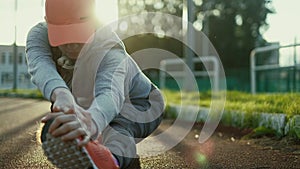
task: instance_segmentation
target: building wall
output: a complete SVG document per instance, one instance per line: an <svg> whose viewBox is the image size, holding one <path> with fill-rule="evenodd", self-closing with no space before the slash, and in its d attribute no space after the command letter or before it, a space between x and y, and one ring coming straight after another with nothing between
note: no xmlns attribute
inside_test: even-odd
<svg viewBox="0 0 300 169"><path fill-rule="evenodd" d="M11 89L13 88L14 78L13 66L14 60L14 50L13 46L4 45L0 45L0 89ZM32 89L36 88L32 83L30 79L30 75L28 73L27 68L27 64L25 56L25 47L23 46L18 46L17 49L17 88L20 89Z"/></svg>

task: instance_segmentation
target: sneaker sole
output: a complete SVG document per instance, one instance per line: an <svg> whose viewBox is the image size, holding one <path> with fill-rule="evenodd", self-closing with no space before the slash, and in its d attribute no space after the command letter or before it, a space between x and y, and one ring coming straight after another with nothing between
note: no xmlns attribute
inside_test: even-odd
<svg viewBox="0 0 300 169"><path fill-rule="evenodd" d="M57 167L59 168L66 169L80 169L91 168L98 169L95 165L91 158L84 147L78 147L77 145L78 141L77 139L73 141L63 142L60 138L56 138L54 137L50 134L48 132L49 127L53 120L51 120L46 123L42 129L41 139L42 141L42 148L44 151L44 153L49 161Z"/></svg>

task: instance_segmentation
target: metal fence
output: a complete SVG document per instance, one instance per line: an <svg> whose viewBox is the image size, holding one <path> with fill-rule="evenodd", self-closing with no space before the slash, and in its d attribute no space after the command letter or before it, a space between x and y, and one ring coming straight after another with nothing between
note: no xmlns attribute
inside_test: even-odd
<svg viewBox="0 0 300 169"><path fill-rule="evenodd" d="M263 72L267 72L272 73L279 77L283 78L286 82L285 84L280 84L286 86L284 92L298 91L298 87L299 77L298 79L299 73L300 63L300 59L297 54L297 50L300 50L300 44L295 43L290 45L281 46L278 44L262 47L257 48L252 51L250 56L251 90L252 94L257 94L257 85L260 83L259 80L266 80L267 76L263 78L258 79L257 74ZM282 92L279 87L274 89L274 92ZM270 83L280 83L275 80ZM284 72L286 73L279 73L279 71ZM266 55L268 59L266 59Z"/></svg>
<svg viewBox="0 0 300 169"><path fill-rule="evenodd" d="M176 79L177 78L183 78L183 82L185 80L185 76L187 75L185 68L184 70L185 65L185 61L181 59L177 58L179 59L166 59L161 61L160 64L160 71L159 78L160 88L166 88L166 79L169 75ZM210 79L212 87L213 90L218 91L219 89L219 63L218 59L214 56L207 56L205 57L198 57L193 59L193 64L200 63L207 63L212 64L211 68L208 70L197 70L193 71L193 76L196 77L212 77L212 79ZM176 68L174 69L167 69L172 66ZM204 68L208 69L208 66Z"/></svg>

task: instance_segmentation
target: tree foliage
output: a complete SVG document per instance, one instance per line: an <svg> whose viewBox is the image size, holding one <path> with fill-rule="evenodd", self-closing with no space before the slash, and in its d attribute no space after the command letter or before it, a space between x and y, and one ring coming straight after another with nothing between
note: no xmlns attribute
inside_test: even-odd
<svg viewBox="0 0 300 169"><path fill-rule="evenodd" d="M251 50L258 46L262 46L267 43L262 37L262 33L268 28L268 24L266 22L267 15L274 11L271 4L271 0L194 0L196 7L196 19L194 22L195 27L204 32L208 37L218 52L225 69L236 68L245 68L249 67L249 57ZM186 0L119 0L119 17L146 12L163 12L181 17ZM159 44L166 47L172 45L172 41L163 41L175 34L181 33L182 29L181 27L177 27L169 20L158 14L151 18L138 18L132 19L125 24L126 29L122 29L122 25L120 32L125 33L134 34L135 29L140 29L144 26L145 30L150 25L144 23L151 23L151 25L158 34L162 40L150 38L149 44L155 47L153 44ZM136 48L135 43L141 46L138 42L132 39L130 47ZM162 41L159 43L155 43L155 41ZM174 53L184 53L178 51ZM178 49L183 50L183 48Z"/></svg>
<svg viewBox="0 0 300 169"><path fill-rule="evenodd" d="M118 33L122 35L129 35L129 37L124 40L127 47L128 52L131 53L146 48L160 48L172 52L178 56L182 56L183 49L182 44L178 41L172 38L174 34L178 34L182 33L182 23L174 23L174 16L181 17L182 13L183 5L182 0L120 0L118 1L119 9L119 16L122 20L119 26ZM140 15L147 12L152 12L155 14L152 17ZM154 34L148 34L138 35L137 36L138 32L154 32ZM170 14L169 17L166 15L160 15L163 13ZM129 20L125 17L130 15ZM143 41L143 43L139 42Z"/></svg>
<svg viewBox="0 0 300 169"><path fill-rule="evenodd" d="M205 32L217 50L225 68L232 68L249 67L249 57L251 50L258 46L262 46L266 45L266 41L262 38L262 34L268 27L266 20L268 14L273 13L274 9L272 8L270 0L208 0L198 1L196 0L198 14L196 22L202 22L204 26L202 30Z"/></svg>

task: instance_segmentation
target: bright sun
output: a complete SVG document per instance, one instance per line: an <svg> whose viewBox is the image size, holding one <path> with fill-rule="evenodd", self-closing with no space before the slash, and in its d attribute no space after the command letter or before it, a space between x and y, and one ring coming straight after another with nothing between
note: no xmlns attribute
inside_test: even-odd
<svg viewBox="0 0 300 169"><path fill-rule="evenodd" d="M118 19L118 0L96 0L96 14L97 16L100 20L102 22L105 24L107 24L114 21Z"/></svg>

